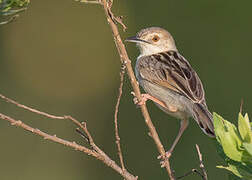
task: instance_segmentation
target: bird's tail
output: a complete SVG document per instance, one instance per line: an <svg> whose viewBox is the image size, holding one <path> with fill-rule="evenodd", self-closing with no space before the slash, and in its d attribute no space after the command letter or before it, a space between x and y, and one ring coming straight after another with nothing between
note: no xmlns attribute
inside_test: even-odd
<svg viewBox="0 0 252 180"><path fill-rule="evenodd" d="M213 122L213 117L212 115L207 108L207 106L203 104L195 103L194 106L193 110L194 118L198 124L205 134L206 134L211 137L215 137Z"/></svg>

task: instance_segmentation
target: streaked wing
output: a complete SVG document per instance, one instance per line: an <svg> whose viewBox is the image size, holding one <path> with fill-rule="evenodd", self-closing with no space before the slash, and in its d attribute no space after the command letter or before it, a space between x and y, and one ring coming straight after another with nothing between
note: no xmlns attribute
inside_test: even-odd
<svg viewBox="0 0 252 180"><path fill-rule="evenodd" d="M158 85L172 90L188 98L196 103L201 103L205 104L204 90L201 82L196 72L192 68L186 59L181 55L177 52L173 51L167 51L169 52L164 52L148 56L144 56L139 59L138 64L138 69L141 77L149 81Z"/></svg>

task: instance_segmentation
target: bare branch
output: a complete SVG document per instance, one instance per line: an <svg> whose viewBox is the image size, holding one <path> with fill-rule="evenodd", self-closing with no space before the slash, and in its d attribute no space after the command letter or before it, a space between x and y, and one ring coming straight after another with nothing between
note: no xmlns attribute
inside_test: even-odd
<svg viewBox="0 0 252 180"><path fill-rule="evenodd" d="M129 58L126 50L121 38L117 27L112 17L114 17L113 12L112 14L111 9L112 3L107 4L109 3L105 0L102 0L103 5L106 17L109 24L111 28L114 39L118 52L120 56L120 60L125 64L127 72L134 92L138 100L141 101L142 97L141 98L141 93L132 68L130 59ZM156 145L159 152L162 156L165 156L165 150L161 142L154 126L149 115L146 105L142 104L140 107L145 120L147 126L148 126L151 136L153 139ZM168 158L167 157L164 161L164 165L166 169L171 180L175 179L172 172Z"/></svg>
<svg viewBox="0 0 252 180"><path fill-rule="evenodd" d="M123 159L122 151L121 149L119 133L118 122L118 115L120 102L123 90L123 85L125 70L125 66L123 65L120 72L120 85L118 91L118 96L115 108L114 120L115 126L115 135L117 148L121 166L123 171L125 171L125 167Z"/></svg>
<svg viewBox="0 0 252 180"><path fill-rule="evenodd" d="M38 135L48 140L59 143L72 148L79 151L83 152L94 157L113 169L127 180L135 180L138 178L130 174L125 168L124 170L119 166L105 153L95 144L93 139L87 128L87 126L85 122L81 123L74 118L70 116L57 116L46 113L24 105L17 102L0 94L0 98L4 99L6 101L26 110L30 111L43 116L53 119L67 119L69 120L79 127L85 134L85 135L79 130L83 136L84 135L92 149L89 149L74 142L70 142L63 139L59 138L55 135L50 135L46 133L32 127L26 124L19 120L15 120L15 119L0 113L0 118L9 122L13 125L19 127L20 127L28 131Z"/></svg>
<svg viewBox="0 0 252 180"><path fill-rule="evenodd" d="M196 147L199 158L200 163L200 167L203 173L203 178L202 176L203 180L207 180L208 179L207 175L203 162L202 158L202 154L201 153L198 145L196 143Z"/></svg>

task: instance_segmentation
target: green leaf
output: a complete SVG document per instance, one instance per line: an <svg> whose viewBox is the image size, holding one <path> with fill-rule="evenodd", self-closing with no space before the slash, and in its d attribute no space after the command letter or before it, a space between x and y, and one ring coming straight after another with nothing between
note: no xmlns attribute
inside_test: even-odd
<svg viewBox="0 0 252 180"><path fill-rule="evenodd" d="M226 162L229 166L216 166L219 168L223 168L231 172L233 174L229 174L229 180L252 180L252 145L251 141L252 141L251 129L249 119L247 114L243 117L240 113L238 119L238 125L239 133L235 126L231 123L227 121L217 114L213 112L214 125L216 137L216 145L217 151L220 155Z"/></svg>
<svg viewBox="0 0 252 180"><path fill-rule="evenodd" d="M252 143L243 143L243 146L248 153L250 154L250 155L252 159Z"/></svg>
<svg viewBox="0 0 252 180"><path fill-rule="evenodd" d="M251 180L252 178L252 173L247 171L240 167L232 164L228 164L228 166L227 167L223 166L217 166L218 168L222 168L227 170L231 172L238 177L243 179L244 180Z"/></svg>
<svg viewBox="0 0 252 180"><path fill-rule="evenodd" d="M218 141L222 147L224 152L227 157L235 161L241 162L243 158L242 146L242 142L235 126L231 123L223 119L222 117L215 113L213 113L214 125L217 142Z"/></svg>
<svg viewBox="0 0 252 180"><path fill-rule="evenodd" d="M225 169L231 172L237 176L241 178L242 178L242 175L238 172L236 168L233 167L235 166L215 166L218 168Z"/></svg>
<svg viewBox="0 0 252 180"><path fill-rule="evenodd" d="M249 120L247 112L244 117L243 117L241 113L239 113L238 122L238 127L241 137L243 141L248 143L252 143L252 134L250 125Z"/></svg>

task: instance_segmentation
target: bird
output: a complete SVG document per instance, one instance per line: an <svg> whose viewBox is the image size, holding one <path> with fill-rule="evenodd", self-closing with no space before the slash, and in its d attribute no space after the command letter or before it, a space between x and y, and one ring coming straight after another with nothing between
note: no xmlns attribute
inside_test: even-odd
<svg viewBox="0 0 252 180"><path fill-rule="evenodd" d="M125 38L127 42L135 42L140 51L140 54L137 59L135 67L135 74L139 84L143 88L146 93L142 95L142 100L136 103L139 105L145 104L146 100L151 100L162 110L169 115L174 117L180 120L180 129L170 149L166 153L165 157L170 158L175 147L189 123L189 118L192 117L203 131L206 134L210 137L215 137L212 115L208 109L205 98L205 92L201 80L195 71L189 63L179 52L176 46L175 41L170 33L165 29L158 27L151 27L140 30L134 37Z"/></svg>

